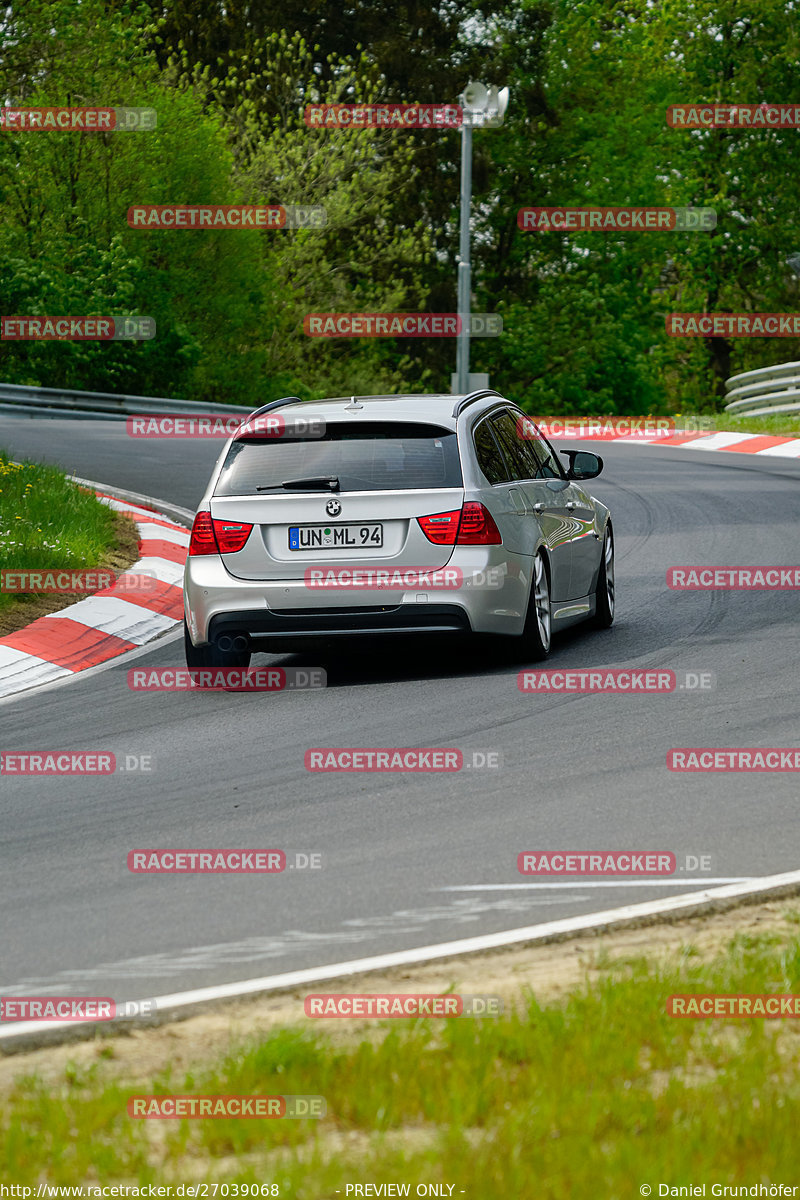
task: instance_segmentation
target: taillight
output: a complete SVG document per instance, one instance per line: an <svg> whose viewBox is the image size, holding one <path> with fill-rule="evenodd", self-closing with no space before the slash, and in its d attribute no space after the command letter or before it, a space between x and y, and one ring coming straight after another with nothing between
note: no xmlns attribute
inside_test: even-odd
<svg viewBox="0 0 800 1200"><path fill-rule="evenodd" d="M461 513L461 509L416 518L423 532L429 541L438 545L454 545Z"/></svg>
<svg viewBox="0 0 800 1200"><path fill-rule="evenodd" d="M489 511L480 502L466 502L461 509L417 518L419 524L429 541L438 545L485 545L502 544L502 538L499 530Z"/></svg>
<svg viewBox="0 0 800 1200"><path fill-rule="evenodd" d="M195 556L220 553L214 535L214 530L210 513L206 511L199 511L195 517L192 528L188 556Z"/></svg>
<svg viewBox="0 0 800 1200"><path fill-rule="evenodd" d="M221 553L234 553L240 551L244 546L253 528L253 524L239 523L217 519L213 519L214 534Z"/></svg>
<svg viewBox="0 0 800 1200"><path fill-rule="evenodd" d="M253 528L252 524L240 523L211 518L210 513L205 510L197 513L193 524L188 552L189 556L225 553L235 553L243 548Z"/></svg>
<svg viewBox="0 0 800 1200"><path fill-rule="evenodd" d="M489 545L502 544L502 538L499 530L490 512L480 502L467 502L463 506L457 540L457 545Z"/></svg>

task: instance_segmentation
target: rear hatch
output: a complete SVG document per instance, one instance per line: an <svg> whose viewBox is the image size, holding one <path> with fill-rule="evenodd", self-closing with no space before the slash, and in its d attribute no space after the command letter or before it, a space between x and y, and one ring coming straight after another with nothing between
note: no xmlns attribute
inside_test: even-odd
<svg viewBox="0 0 800 1200"><path fill-rule="evenodd" d="M417 422L364 421L357 424L329 421L323 438L257 438L232 442L211 501L211 517L233 525L253 525L242 550L222 555L227 571L239 579L272 581L309 579L307 572L317 569L441 568L447 564L455 547L429 540L416 518L441 518L425 524L434 537L453 526L445 514L460 511L464 497L456 434L452 430Z"/></svg>

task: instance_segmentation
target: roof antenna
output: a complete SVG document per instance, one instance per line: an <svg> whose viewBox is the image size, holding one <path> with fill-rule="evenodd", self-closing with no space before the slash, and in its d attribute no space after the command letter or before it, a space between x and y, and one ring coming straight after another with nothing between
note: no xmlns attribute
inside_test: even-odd
<svg viewBox="0 0 800 1200"><path fill-rule="evenodd" d="M345 408L346 411L359 411L363 409L364 405L358 402L355 396L351 396L349 404Z"/></svg>

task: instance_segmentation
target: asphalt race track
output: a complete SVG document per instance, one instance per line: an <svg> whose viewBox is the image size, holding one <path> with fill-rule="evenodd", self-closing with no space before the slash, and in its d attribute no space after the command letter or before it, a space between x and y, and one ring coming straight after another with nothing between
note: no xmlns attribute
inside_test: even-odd
<svg viewBox="0 0 800 1200"><path fill-rule="evenodd" d="M173 638L63 685L33 691L0 704L0 748L6 750L93 749L153 758L151 773L120 772L109 778L0 778L0 908L3 914L0 990L5 995L51 992L143 998L498 931L679 893L675 885L589 887L584 880L528 888L515 863L520 850L638 849L711 856L712 870L686 884L795 870L800 821L798 774L675 774L666 767L670 747L788 747L799 743L800 635L797 592L676 592L666 587L665 572L671 565L797 565L800 461L604 443L605 471L590 490L612 509L617 541L617 625L606 633L570 631L557 640L548 667L667 667L679 672L716 672L716 690L644 696L536 696L517 690L517 667L487 647L437 646L429 642L342 650L334 657L256 657L253 664L320 665L328 671L328 689L290 693L134 693L125 682L129 666L184 666L182 642ZM81 476L195 508L221 443L217 441L131 441L122 422L1 418L0 445L13 454L52 461ZM502 768L445 774L312 774L304 769L304 751L312 747L439 746L502 752ZM323 868L272 875L132 875L125 864L129 849L151 847L258 847L322 853Z"/></svg>

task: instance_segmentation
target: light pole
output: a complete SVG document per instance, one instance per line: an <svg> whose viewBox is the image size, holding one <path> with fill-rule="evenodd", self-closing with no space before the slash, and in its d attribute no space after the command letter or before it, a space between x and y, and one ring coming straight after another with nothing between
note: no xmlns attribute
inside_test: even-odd
<svg viewBox="0 0 800 1200"><path fill-rule="evenodd" d="M482 84L472 82L467 85L459 99L462 108L460 222L457 288L457 311L461 321L461 328L458 334L455 384L454 391L463 394L469 390L469 366L471 287L470 226L472 159L472 125L485 128L501 126L509 98L509 88L486 87Z"/></svg>

